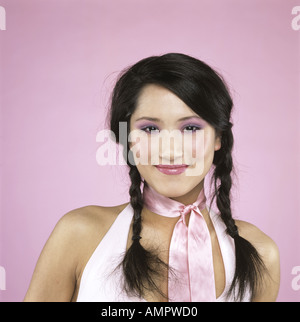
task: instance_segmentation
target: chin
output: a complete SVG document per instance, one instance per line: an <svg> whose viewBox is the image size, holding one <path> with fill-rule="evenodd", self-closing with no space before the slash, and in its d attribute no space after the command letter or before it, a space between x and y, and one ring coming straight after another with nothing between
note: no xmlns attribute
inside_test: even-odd
<svg viewBox="0 0 300 322"><path fill-rule="evenodd" d="M179 175L165 175L159 172L154 168L152 169L139 167L139 171L141 175L148 184L150 186L154 189L160 194L164 196L169 198L173 198L180 197L187 194L191 191L202 181L203 177L197 177L187 176L183 173Z"/></svg>
<svg viewBox="0 0 300 322"><path fill-rule="evenodd" d="M158 180L154 181L153 179L149 181L146 180L150 186L160 194L166 197L171 198L175 198L180 197L189 193L199 182L197 182L194 186L190 181L188 184L183 182L180 182L180 180L175 181L171 180Z"/></svg>

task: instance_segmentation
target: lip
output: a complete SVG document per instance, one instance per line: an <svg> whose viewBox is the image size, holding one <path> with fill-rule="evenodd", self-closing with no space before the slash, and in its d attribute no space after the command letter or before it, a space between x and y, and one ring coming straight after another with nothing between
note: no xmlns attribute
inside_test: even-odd
<svg viewBox="0 0 300 322"><path fill-rule="evenodd" d="M157 170L163 173L163 174L172 175L177 175L182 173L187 169L188 165L156 165Z"/></svg>

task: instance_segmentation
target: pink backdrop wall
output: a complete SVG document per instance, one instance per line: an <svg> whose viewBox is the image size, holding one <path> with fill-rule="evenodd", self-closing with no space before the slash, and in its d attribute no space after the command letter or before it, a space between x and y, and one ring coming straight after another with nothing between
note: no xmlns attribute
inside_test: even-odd
<svg viewBox="0 0 300 322"><path fill-rule="evenodd" d="M1 174L0 265L6 270L6 290L0 290L0 301L21 301L25 294L36 262L43 246L59 218L71 209L91 204L110 206L128 201L128 181L125 166L112 166L100 167L96 162L96 152L99 146L96 140L96 133L103 128L111 86L118 72L123 68L146 56L171 52L181 52L198 57L219 70L224 76L232 89L235 106L234 120L235 146L234 153L239 179L234 192L234 212L236 217L255 224L274 239L280 248L282 277L278 301L300 301L300 291L292 287L292 269L300 264L300 184L300 77L300 32L291 27L293 6L300 5L298 0L133 0L1 0L0 5L6 9L6 31L0 31L1 59Z"/></svg>

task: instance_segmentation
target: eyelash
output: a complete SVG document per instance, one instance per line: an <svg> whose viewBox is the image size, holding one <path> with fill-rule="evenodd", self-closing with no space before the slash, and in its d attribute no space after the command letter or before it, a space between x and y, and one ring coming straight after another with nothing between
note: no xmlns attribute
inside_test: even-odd
<svg viewBox="0 0 300 322"><path fill-rule="evenodd" d="M147 133L151 133L152 131L153 130L148 131L147 129L151 128L155 128L155 126L148 126L141 128L141 130ZM157 130L157 129L158 128L154 129Z"/></svg>
<svg viewBox="0 0 300 322"><path fill-rule="evenodd" d="M146 132L147 133L157 132L155 131L159 129L154 126L150 126L152 125L141 128L141 130ZM194 125L186 125L183 129L183 130L189 127L193 128L193 130L187 130L187 132L195 132L202 129L201 127ZM156 130L152 130L148 131L149 130L146 130L150 128L154 128Z"/></svg>
<svg viewBox="0 0 300 322"><path fill-rule="evenodd" d="M185 128L190 127L194 128L196 130L191 130L193 131L189 130L188 132L195 132L202 129L201 127L194 125L189 125L185 126Z"/></svg>

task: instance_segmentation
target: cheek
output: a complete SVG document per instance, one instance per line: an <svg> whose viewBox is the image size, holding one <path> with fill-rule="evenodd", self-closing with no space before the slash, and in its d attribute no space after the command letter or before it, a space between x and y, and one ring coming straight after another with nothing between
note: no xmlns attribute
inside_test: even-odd
<svg viewBox="0 0 300 322"><path fill-rule="evenodd" d="M203 161L208 149L209 149L210 143L209 137L206 134L204 130L201 130L196 132L192 134L188 134L184 135L184 150L183 150L185 161L189 164L194 164L192 163Z"/></svg>
<svg viewBox="0 0 300 322"><path fill-rule="evenodd" d="M194 133L186 133L176 139L181 141L175 144L175 149L171 149L174 155L178 157L183 156L183 160L185 164L192 165L196 163L205 163L213 158L215 147L215 137L213 132L204 130L201 130ZM130 149L132 150L135 161L144 165L155 165L160 163L160 154L159 152L163 150L161 145L161 139L159 135L148 135L144 132L139 131L135 132L133 130L131 138Z"/></svg>
<svg viewBox="0 0 300 322"><path fill-rule="evenodd" d="M214 152L214 135L208 131L200 131L195 133L198 135L190 142L185 146L185 160L187 160L188 164L192 165L187 171L187 176L205 176L209 170L211 166L213 160Z"/></svg>
<svg viewBox="0 0 300 322"><path fill-rule="evenodd" d="M146 133L138 131L132 131L130 134L130 141L129 146L131 151L132 151L134 158L136 164L143 164L145 165L150 164L149 161L151 156L150 141L149 137Z"/></svg>

